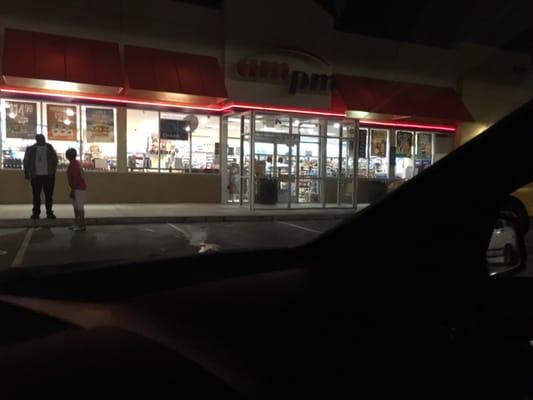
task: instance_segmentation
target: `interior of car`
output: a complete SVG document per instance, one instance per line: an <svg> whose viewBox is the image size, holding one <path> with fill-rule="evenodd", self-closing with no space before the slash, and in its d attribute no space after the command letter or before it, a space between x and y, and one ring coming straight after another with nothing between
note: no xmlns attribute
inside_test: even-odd
<svg viewBox="0 0 533 400"><path fill-rule="evenodd" d="M31 394L62 396L95 395L105 393L163 395L202 398L274 398L315 396L325 398L355 397L360 398L531 398L533 306L533 283L530 278L512 276L488 277L485 252L506 195L533 180L530 152L533 145L533 102L529 102L369 207L318 239L298 248L198 255L194 257L100 266L74 265L55 269L29 269L6 276L0 283L0 391L9 398ZM491 159L496 152L501 159L497 166ZM334 261L324 255L337 254Z"/></svg>

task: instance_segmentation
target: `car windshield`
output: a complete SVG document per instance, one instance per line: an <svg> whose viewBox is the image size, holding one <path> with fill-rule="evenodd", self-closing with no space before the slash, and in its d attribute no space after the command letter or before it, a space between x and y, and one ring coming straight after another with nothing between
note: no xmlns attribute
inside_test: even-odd
<svg viewBox="0 0 533 400"><path fill-rule="evenodd" d="M160 0L149 2L111 0L104 2L7 2L0 11L3 80L0 90L0 277L22 269L53 267L56 272L70 271L74 267L163 259L230 251L298 247L315 239L366 208L376 204L459 148L531 98L532 34L531 3L515 1L488 7L483 3L459 4L422 1L384 5L336 0L250 2L234 0ZM516 226L529 242L529 219L533 212L533 185L511 193L504 211L512 213L512 223L498 218L488 250L491 261L513 260Z"/></svg>

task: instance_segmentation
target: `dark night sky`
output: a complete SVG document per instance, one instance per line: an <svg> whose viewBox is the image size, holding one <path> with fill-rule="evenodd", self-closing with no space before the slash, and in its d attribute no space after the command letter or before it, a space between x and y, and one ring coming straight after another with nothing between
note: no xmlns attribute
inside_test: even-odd
<svg viewBox="0 0 533 400"><path fill-rule="evenodd" d="M316 0L335 17L335 25L337 29L368 35L444 47L455 47L458 43L465 41L527 52L533 52L533 1L506 0L496 4L490 1L429 1L417 0L389 2L348 0Z"/></svg>
<svg viewBox="0 0 533 400"><path fill-rule="evenodd" d="M335 29L367 35L448 48L452 48L465 41L525 52L533 53L533 0L506 0L496 4L492 1L472 0L458 1L454 0L440 1L418 0L401 1L351 0L309 0L310 6L313 1L321 5L335 18ZM224 0L171 0L218 8L222 6ZM267 0L249 0L253 1L269 1Z"/></svg>

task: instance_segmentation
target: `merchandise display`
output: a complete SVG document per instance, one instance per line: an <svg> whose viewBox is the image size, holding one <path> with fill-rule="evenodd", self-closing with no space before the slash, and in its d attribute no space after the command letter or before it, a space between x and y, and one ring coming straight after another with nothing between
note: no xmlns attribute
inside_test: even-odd
<svg viewBox="0 0 533 400"><path fill-rule="evenodd" d="M363 177L368 177L369 172L368 169L369 166L368 159L364 158L359 158L358 163L358 176Z"/></svg>
<svg viewBox="0 0 533 400"><path fill-rule="evenodd" d="M23 160L26 148L30 145L34 143L34 140L12 139L4 139L2 145L2 167L10 169L21 169L23 166L22 160Z"/></svg>
<svg viewBox="0 0 533 400"><path fill-rule="evenodd" d="M6 154L4 154L3 159L3 168L10 169L22 169L23 167L23 160L19 158L16 158L10 155Z"/></svg>
<svg viewBox="0 0 533 400"><path fill-rule="evenodd" d="M218 173L220 168L219 145L219 117L211 116L198 116L190 114L162 113L156 111L136 110L127 110L128 127L127 140L128 166L129 171L183 173Z"/></svg>

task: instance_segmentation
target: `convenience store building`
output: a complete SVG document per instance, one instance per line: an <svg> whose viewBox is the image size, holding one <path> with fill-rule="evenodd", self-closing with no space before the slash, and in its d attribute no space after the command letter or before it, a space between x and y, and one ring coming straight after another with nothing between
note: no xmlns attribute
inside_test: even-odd
<svg viewBox="0 0 533 400"><path fill-rule="evenodd" d="M212 54L171 51L166 49L6 27L3 34L2 83L0 90L1 163L0 178L5 189L0 194L0 204L31 202L30 189L20 170L24 151L37 133L42 133L56 149L61 161L56 180L56 202L67 202L64 152L71 147L78 149L89 186L88 201L95 203L152 203L156 202L225 203L254 207L354 207L358 203L372 202L390 181L410 178L451 151L457 126L473 119L452 88L363 77L356 74L338 73L335 65L309 52L291 48L274 48L252 51L245 46L227 45L223 64Z"/></svg>

